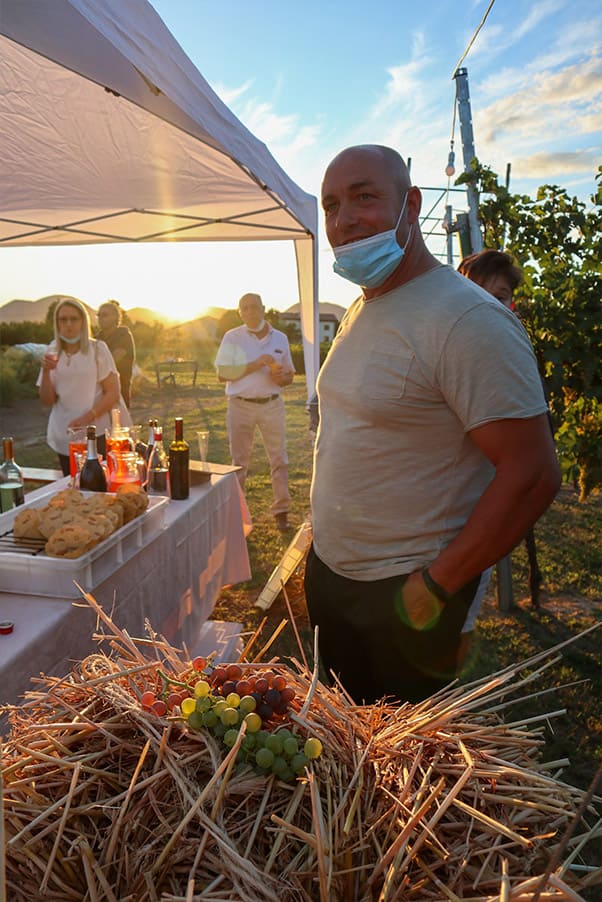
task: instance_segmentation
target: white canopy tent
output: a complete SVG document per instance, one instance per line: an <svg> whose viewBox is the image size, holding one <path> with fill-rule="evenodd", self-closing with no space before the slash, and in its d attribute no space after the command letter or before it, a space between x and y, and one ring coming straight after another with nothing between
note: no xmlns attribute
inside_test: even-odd
<svg viewBox="0 0 602 902"><path fill-rule="evenodd" d="M319 363L317 288L317 199L301 190L278 165L265 146L251 134L216 95L146 0L0 0L0 246L168 241L294 241L308 390L312 394Z"/></svg>

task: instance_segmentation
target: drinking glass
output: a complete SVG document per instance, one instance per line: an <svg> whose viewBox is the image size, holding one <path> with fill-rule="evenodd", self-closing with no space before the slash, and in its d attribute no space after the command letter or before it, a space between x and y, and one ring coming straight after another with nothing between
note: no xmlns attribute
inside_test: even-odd
<svg viewBox="0 0 602 902"><path fill-rule="evenodd" d="M208 450L209 436L210 434L208 430L197 431L197 436L201 461L206 464L207 460Z"/></svg>
<svg viewBox="0 0 602 902"><path fill-rule="evenodd" d="M70 471L71 482L74 483L78 470L75 455L76 453L85 454L87 450L86 427L79 427L71 428L67 429L69 445Z"/></svg>

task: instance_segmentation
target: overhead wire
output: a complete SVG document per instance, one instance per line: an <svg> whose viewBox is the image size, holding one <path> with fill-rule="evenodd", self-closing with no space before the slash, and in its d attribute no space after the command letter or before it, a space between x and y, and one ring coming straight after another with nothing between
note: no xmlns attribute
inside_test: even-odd
<svg viewBox="0 0 602 902"><path fill-rule="evenodd" d="M454 78L458 69L466 57L472 46L477 36L484 24L494 4L495 0L490 0L488 7L483 16L480 22L462 55L454 68L451 78Z"/></svg>
<svg viewBox="0 0 602 902"><path fill-rule="evenodd" d="M452 75L452 79L454 79L459 68L469 52L485 22L494 4L495 0L490 0L489 4L479 24L473 34L464 51L453 70ZM455 156L454 147L456 119L457 96L455 94L453 104L452 123L450 141L450 162L453 166L453 161ZM448 175L447 184L446 205L448 201L451 177L451 175Z"/></svg>

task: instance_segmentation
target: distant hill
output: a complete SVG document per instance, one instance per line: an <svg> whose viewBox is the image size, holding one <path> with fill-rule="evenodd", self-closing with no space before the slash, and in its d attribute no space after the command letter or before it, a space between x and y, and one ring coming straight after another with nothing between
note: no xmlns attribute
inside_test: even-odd
<svg viewBox="0 0 602 902"><path fill-rule="evenodd" d="M178 322L174 318L168 317L156 311L140 307L128 309L123 308L125 313L127 314L132 323L140 322L148 325L152 325L156 322L162 323L168 327Z"/></svg>
<svg viewBox="0 0 602 902"><path fill-rule="evenodd" d="M196 341L215 341L219 320L211 316L204 316L184 323L178 324L168 329L168 337L177 340L181 338Z"/></svg>
<svg viewBox="0 0 602 902"><path fill-rule="evenodd" d="M44 322L49 308L52 303L60 298L73 297L62 294L56 294L33 301L15 299L8 302L0 307L0 322ZM95 317L95 311L88 305L84 304L91 316Z"/></svg>
<svg viewBox="0 0 602 902"><path fill-rule="evenodd" d="M44 322L50 305L59 298L74 297L63 294L47 296L34 301L17 299L11 300L0 307L0 323L15 322ZM141 322L151 325L157 321L167 326L174 325L178 320L161 314L148 308L137 307L127 310L123 308L132 322ZM82 302L87 309L93 324L96 324L96 309Z"/></svg>
<svg viewBox="0 0 602 902"><path fill-rule="evenodd" d="M339 323L347 309L340 305L330 302L319 302L319 312L322 314L331 314L335 316ZM300 304L296 303L283 312L290 313L300 313Z"/></svg>

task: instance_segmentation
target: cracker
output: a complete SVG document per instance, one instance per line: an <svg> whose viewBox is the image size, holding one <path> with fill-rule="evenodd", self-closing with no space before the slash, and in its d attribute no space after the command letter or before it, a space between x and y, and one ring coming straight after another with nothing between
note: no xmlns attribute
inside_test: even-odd
<svg viewBox="0 0 602 902"><path fill-rule="evenodd" d="M81 515L77 511L75 507L72 508L57 506L42 510L39 523L39 529L45 539L49 539L55 531L63 527L72 524L83 523Z"/></svg>
<svg viewBox="0 0 602 902"><path fill-rule="evenodd" d="M49 556L69 559L73 559L81 556L93 547L96 543L95 538L87 528L76 524L68 524L57 529L50 537L46 543L45 550Z"/></svg>
<svg viewBox="0 0 602 902"><path fill-rule="evenodd" d="M15 538L34 539L41 539L45 538L42 534L39 528L41 514L39 510L32 508L21 511L16 514L13 525L13 533Z"/></svg>

